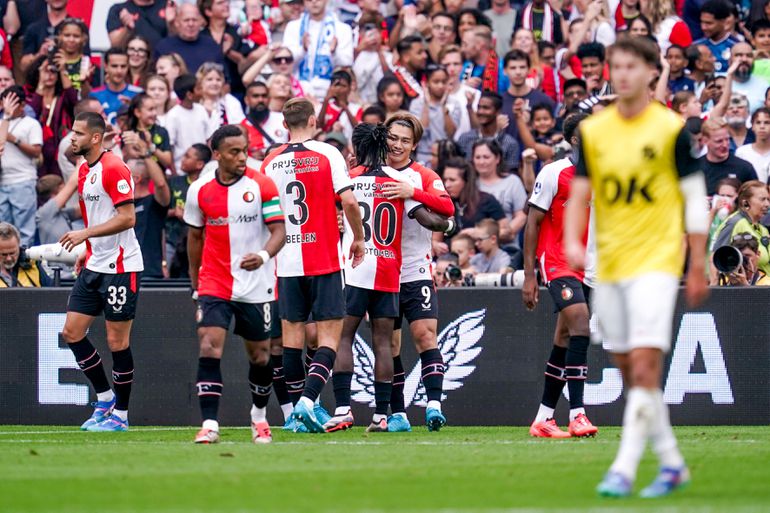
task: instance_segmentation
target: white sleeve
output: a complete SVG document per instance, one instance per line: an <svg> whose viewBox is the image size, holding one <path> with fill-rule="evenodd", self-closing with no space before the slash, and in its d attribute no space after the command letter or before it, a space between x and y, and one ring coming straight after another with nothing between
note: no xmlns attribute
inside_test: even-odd
<svg viewBox="0 0 770 513"><path fill-rule="evenodd" d="M300 28L301 20L292 20L285 27L283 38L283 43L291 52L294 59L295 66L298 66L299 62L305 57L305 51L299 34L300 32Z"/></svg>
<svg viewBox="0 0 770 513"><path fill-rule="evenodd" d="M529 204L543 211L548 211L557 192L558 188L558 179L559 173L556 168L552 164L544 167L537 176L529 202Z"/></svg>
<svg viewBox="0 0 770 513"><path fill-rule="evenodd" d="M329 145L327 154L328 156L330 166L334 191L338 194L348 188L352 188L353 183L349 175L347 165L343 156L337 149Z"/></svg>
<svg viewBox="0 0 770 513"><path fill-rule="evenodd" d="M701 172L693 173L681 178L679 183L681 192L684 197L685 203L685 224L686 232L690 234L706 234L709 230L709 214L707 206L707 189L704 174Z"/></svg>
<svg viewBox="0 0 770 513"><path fill-rule="evenodd" d="M352 67L354 60L354 52L351 28L347 25L337 21L336 28L337 46L333 55L333 60L336 67Z"/></svg>
<svg viewBox="0 0 770 513"><path fill-rule="evenodd" d="M242 107L240 102L235 97L228 93L225 97L225 101L226 107L228 114L228 124L239 124L245 119L245 115Z"/></svg>
<svg viewBox="0 0 770 513"><path fill-rule="evenodd" d="M194 227L203 228L205 222L204 217L199 205L198 199L198 195L200 188L193 185L188 190L184 210L183 220L187 224Z"/></svg>
<svg viewBox="0 0 770 513"><path fill-rule="evenodd" d="M36 120L29 118L31 122L29 124L28 130L26 130L26 134L24 134L28 140L24 141L25 136L21 138L23 143L24 142L31 145L43 145L43 136L42 127L40 123Z"/></svg>

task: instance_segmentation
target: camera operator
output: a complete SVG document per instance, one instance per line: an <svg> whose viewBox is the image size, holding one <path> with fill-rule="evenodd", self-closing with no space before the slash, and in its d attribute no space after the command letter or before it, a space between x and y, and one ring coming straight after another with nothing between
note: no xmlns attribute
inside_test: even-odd
<svg viewBox="0 0 770 513"><path fill-rule="evenodd" d="M31 262L24 256L20 241L20 234L17 228L7 222L0 222L0 288L23 287L47 287L52 285L52 280L36 262Z"/></svg>
<svg viewBox="0 0 770 513"><path fill-rule="evenodd" d="M730 245L741 253L742 259L738 265L730 272L724 273L720 271L717 282L712 281L711 285L730 286L740 287L741 286L770 286L770 279L758 266L760 254L759 249L759 242L753 234L746 232L735 235Z"/></svg>
<svg viewBox="0 0 770 513"><path fill-rule="evenodd" d="M457 254L449 252L439 256L434 267L433 276L435 283L438 288L457 287L463 286L463 273L459 266L459 259Z"/></svg>

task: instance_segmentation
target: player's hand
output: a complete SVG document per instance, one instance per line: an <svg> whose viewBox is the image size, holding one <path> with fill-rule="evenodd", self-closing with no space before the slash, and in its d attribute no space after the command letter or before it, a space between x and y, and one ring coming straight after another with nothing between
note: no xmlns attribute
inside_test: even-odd
<svg viewBox="0 0 770 513"><path fill-rule="evenodd" d="M685 295L686 301L689 307L694 308L700 306L707 298L709 294L709 290L704 268L701 266L690 267L687 276L685 286Z"/></svg>
<svg viewBox="0 0 770 513"><path fill-rule="evenodd" d="M564 245L564 253L570 267L575 270L582 270L585 268L586 256L586 248L584 244L577 242L579 243L570 243Z"/></svg>
<svg viewBox="0 0 770 513"><path fill-rule="evenodd" d="M84 268L86 260L86 252L84 252L78 256L74 265L74 274L79 275L83 268Z"/></svg>
<svg viewBox="0 0 770 513"><path fill-rule="evenodd" d="M248 271L253 271L259 269L264 263L262 259L258 254L254 253L251 253L244 255L240 265L241 268Z"/></svg>
<svg viewBox="0 0 770 513"><path fill-rule="evenodd" d="M71 252L75 247L84 242L88 239L87 229L80 230L70 231L64 234L59 241L62 246L66 250Z"/></svg>
<svg viewBox="0 0 770 513"><path fill-rule="evenodd" d="M530 276L525 275L525 279L522 288L522 297L525 305L528 310L533 311L536 307L539 301L539 288L536 277L534 275Z"/></svg>
<svg viewBox="0 0 770 513"><path fill-rule="evenodd" d="M391 182L384 184L382 189L383 193L387 199L408 199L413 197L414 193L414 188L410 183L398 181L400 182Z"/></svg>
<svg viewBox="0 0 770 513"><path fill-rule="evenodd" d="M351 245L349 257L352 262L352 268L355 268L363 262L364 258L365 248L365 244L363 239L358 240L354 240Z"/></svg>

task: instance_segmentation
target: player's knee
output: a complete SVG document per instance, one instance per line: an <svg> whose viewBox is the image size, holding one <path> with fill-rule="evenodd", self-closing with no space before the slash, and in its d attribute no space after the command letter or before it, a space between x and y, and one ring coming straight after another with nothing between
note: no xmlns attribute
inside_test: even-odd
<svg viewBox="0 0 770 513"><path fill-rule="evenodd" d="M282 338L278 337L280 338L275 338L271 340L271 346L270 353L275 356L279 356L283 354L283 343Z"/></svg>
<svg viewBox="0 0 770 513"><path fill-rule="evenodd" d="M199 355L200 357L221 359L222 355L222 348L217 345L213 337L204 334L200 337L199 346Z"/></svg>
<svg viewBox="0 0 770 513"><path fill-rule="evenodd" d="M418 353L421 353L428 350L437 348L436 331L429 327L417 327L412 333Z"/></svg>
<svg viewBox="0 0 770 513"><path fill-rule="evenodd" d="M62 330L61 336L65 343L73 343L77 342L81 340L85 337L85 333L82 330L76 329L66 324Z"/></svg>
<svg viewBox="0 0 770 513"><path fill-rule="evenodd" d="M261 366L266 366L270 361L270 351L266 348L258 347L260 348L252 348L248 350L248 355L250 363L254 365Z"/></svg>
<svg viewBox="0 0 770 513"><path fill-rule="evenodd" d="M111 333L107 332L107 342L109 349L113 352L125 350L129 347L129 341L128 336L121 333Z"/></svg>

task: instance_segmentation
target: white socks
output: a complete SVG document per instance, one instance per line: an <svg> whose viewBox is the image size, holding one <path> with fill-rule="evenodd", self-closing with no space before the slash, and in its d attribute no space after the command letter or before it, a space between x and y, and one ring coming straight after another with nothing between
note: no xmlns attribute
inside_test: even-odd
<svg viewBox="0 0 770 513"><path fill-rule="evenodd" d="M585 409L581 407L581 408L570 409L569 418L570 422L574 421L576 417L580 414L586 415L585 414Z"/></svg>
<svg viewBox="0 0 770 513"><path fill-rule="evenodd" d="M293 412L294 407L292 403L286 403L288 404L284 404L280 405L284 418L285 421L289 420Z"/></svg>
<svg viewBox="0 0 770 513"><path fill-rule="evenodd" d="M387 415L381 414L376 414L376 412L373 416L373 423L378 423L382 420L383 420L387 419Z"/></svg>
<svg viewBox="0 0 770 513"><path fill-rule="evenodd" d="M442 410L441 401L431 400L433 401L428 401L427 408L432 408L438 410L440 413Z"/></svg>
<svg viewBox="0 0 770 513"><path fill-rule="evenodd" d="M115 396L113 391L111 390L113 389L108 389L107 391L95 394L97 395L97 401L102 402L108 402L113 400Z"/></svg>
<svg viewBox="0 0 770 513"><path fill-rule="evenodd" d="M677 445L677 441L673 432L670 422L668 406L664 402L662 390L655 390L656 406L657 408L651 435L652 448L658 457L661 466L675 468L681 468L685 464L684 459L679 450Z"/></svg>
<svg viewBox="0 0 770 513"><path fill-rule="evenodd" d="M334 414L335 416L339 416L348 414L351 410L352 409L348 406L345 406L341 407L336 407L335 410Z"/></svg>
<svg viewBox="0 0 770 513"><path fill-rule="evenodd" d="M209 419L208 420L204 420L202 426L203 429L210 429L210 430L218 432L219 430L219 426L218 421Z"/></svg>
<svg viewBox="0 0 770 513"><path fill-rule="evenodd" d="M309 399L309 398L303 396L299 399L298 403L302 403L306 405L309 409L313 409L314 407L314 402Z"/></svg>
<svg viewBox="0 0 770 513"><path fill-rule="evenodd" d="M112 414L113 414L125 422L128 418L128 411L126 410L121 410L113 409Z"/></svg>
<svg viewBox="0 0 770 513"><path fill-rule="evenodd" d="M251 416L252 423L262 422L266 422L266 412L267 408L257 408L256 406L252 405L250 412Z"/></svg>
<svg viewBox="0 0 770 513"><path fill-rule="evenodd" d="M542 404L540 404L538 411L536 416L535 423L543 422L551 418L553 418L554 410L553 408L550 408Z"/></svg>

